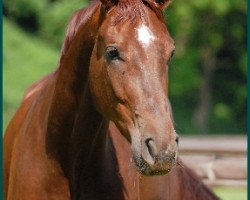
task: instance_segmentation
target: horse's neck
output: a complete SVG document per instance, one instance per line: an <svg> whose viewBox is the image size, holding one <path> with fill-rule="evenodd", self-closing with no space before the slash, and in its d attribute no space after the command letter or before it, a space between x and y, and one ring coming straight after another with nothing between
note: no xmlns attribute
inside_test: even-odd
<svg viewBox="0 0 250 200"><path fill-rule="evenodd" d="M107 135L107 123L104 119L95 109L93 105L88 84L88 71L91 55L95 41L96 34L100 25L99 14L100 16L99 2L95 1L96 2L91 10L92 14L80 25L75 35L73 34L71 43L62 59L57 73L54 96L51 104L50 113L48 119L48 127L46 144L47 151L59 161L65 174L69 181L72 199L106 199L104 192L106 187L115 188L120 181L116 177L116 166L114 158L114 150L112 143ZM107 180L107 173L113 175ZM114 192L109 189L105 190Z"/></svg>
<svg viewBox="0 0 250 200"><path fill-rule="evenodd" d="M92 103L89 90L87 90L85 94L81 99L82 102L76 117L73 131L70 138L68 153L68 161L67 165L62 164L67 167L66 171L69 181L72 199L83 199L87 198L94 199L105 199L110 194L105 194L105 191L110 191L119 193L119 184L121 184L116 172L118 171L116 162L114 149L111 141L107 133L108 124L100 114L95 109ZM111 190L107 188L113 188Z"/></svg>

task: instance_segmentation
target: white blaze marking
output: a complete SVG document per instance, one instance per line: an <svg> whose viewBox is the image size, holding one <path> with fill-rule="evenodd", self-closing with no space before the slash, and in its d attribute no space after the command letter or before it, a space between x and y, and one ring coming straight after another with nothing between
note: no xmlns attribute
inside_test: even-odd
<svg viewBox="0 0 250 200"><path fill-rule="evenodd" d="M137 30L138 35L138 39L143 45L147 45L147 47L150 43L150 42L154 40L155 38L153 34L149 28L147 26L144 25L140 26Z"/></svg>

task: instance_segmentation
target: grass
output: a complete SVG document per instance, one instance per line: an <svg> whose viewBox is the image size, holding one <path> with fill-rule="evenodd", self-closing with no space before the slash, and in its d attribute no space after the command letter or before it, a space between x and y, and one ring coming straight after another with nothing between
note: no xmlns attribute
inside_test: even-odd
<svg viewBox="0 0 250 200"><path fill-rule="evenodd" d="M247 189L243 188L239 188L223 187L217 187L212 190L222 199L220 200L247 200Z"/></svg>
<svg viewBox="0 0 250 200"><path fill-rule="evenodd" d="M53 71L56 67L59 54L59 51L50 47L50 46L39 39L30 34L25 33L14 24L4 17L3 24L3 90L3 129L5 130L7 124L19 105L23 95L28 86L35 81L39 79L44 75L51 71Z"/></svg>

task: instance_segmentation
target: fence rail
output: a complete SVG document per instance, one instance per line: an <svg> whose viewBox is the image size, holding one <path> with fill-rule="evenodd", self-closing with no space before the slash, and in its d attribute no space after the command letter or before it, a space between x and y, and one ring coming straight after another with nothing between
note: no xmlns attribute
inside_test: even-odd
<svg viewBox="0 0 250 200"><path fill-rule="evenodd" d="M230 186L247 187L247 140L246 136L215 136L203 137L182 137L180 141L180 156L184 163L191 168L195 170L198 175L201 176L206 184L214 186Z"/></svg>

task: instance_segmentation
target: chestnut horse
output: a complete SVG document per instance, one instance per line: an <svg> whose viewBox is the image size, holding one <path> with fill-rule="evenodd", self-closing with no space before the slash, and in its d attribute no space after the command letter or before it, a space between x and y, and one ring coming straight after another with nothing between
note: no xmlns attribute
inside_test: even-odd
<svg viewBox="0 0 250 200"><path fill-rule="evenodd" d="M87 9L82 9L74 14L69 24L61 54L58 69L54 72L31 86L26 93L20 107L7 128L4 138L4 198L8 200L44 200L48 199L63 200L124 200L210 200L217 198L188 168L174 167L177 160L178 137L174 129L169 101L167 95L167 64L174 52L174 45L165 25L162 12L170 0L94 0Z"/></svg>

